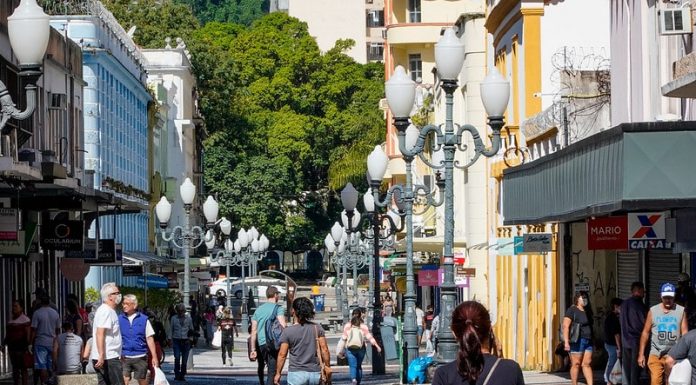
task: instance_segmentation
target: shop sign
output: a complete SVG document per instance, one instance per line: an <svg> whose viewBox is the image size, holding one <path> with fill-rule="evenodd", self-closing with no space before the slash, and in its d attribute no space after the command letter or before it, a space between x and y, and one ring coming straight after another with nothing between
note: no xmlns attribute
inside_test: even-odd
<svg viewBox="0 0 696 385"><path fill-rule="evenodd" d="M513 244L514 251L514 255L524 254L524 244L523 237L521 236L516 236L512 239L514 239L514 246Z"/></svg>
<svg viewBox="0 0 696 385"><path fill-rule="evenodd" d="M99 242L95 239L88 239L85 244L85 248L81 255L86 263L99 265L106 264L112 264L117 262L116 244L114 239L99 239Z"/></svg>
<svg viewBox="0 0 696 385"><path fill-rule="evenodd" d="M17 209L7 208L0 208L0 241L14 240L18 240L18 218Z"/></svg>
<svg viewBox="0 0 696 385"><path fill-rule="evenodd" d="M628 213L628 220L629 248L634 249L663 249L670 248L671 244L666 241L665 220L668 215L668 212L650 212L646 213Z"/></svg>
<svg viewBox="0 0 696 385"><path fill-rule="evenodd" d="M591 219L588 220L587 224L588 250L625 250L628 246L628 221L626 216L617 216L615 217L606 217Z"/></svg>
<svg viewBox="0 0 696 385"><path fill-rule="evenodd" d="M163 273L159 273L168 279L168 288L173 289L177 289L179 288L177 272L167 272Z"/></svg>
<svg viewBox="0 0 696 385"><path fill-rule="evenodd" d="M533 234L524 234L522 238L522 253L516 253L519 254L525 254L544 253L552 251L552 234L548 233L535 233Z"/></svg>
<svg viewBox="0 0 696 385"><path fill-rule="evenodd" d="M41 246L46 249L55 250L82 251L84 242L83 235L84 233L83 228L84 226L83 221L67 220L63 221L48 221L42 225L41 234Z"/></svg>
<svg viewBox="0 0 696 385"><path fill-rule="evenodd" d="M438 279L439 273L438 275L438 270L423 270L423 269L418 272L418 285L422 287L425 286L432 287L436 287L439 283Z"/></svg>
<svg viewBox="0 0 696 385"><path fill-rule="evenodd" d="M27 255L33 242L37 227L35 223L28 223L24 230L17 231L17 240L0 240L0 254L5 255Z"/></svg>
<svg viewBox="0 0 696 385"><path fill-rule="evenodd" d="M497 251L497 255L506 256L511 256L515 254L514 245L514 238L497 238L497 245L496 249Z"/></svg>
<svg viewBox="0 0 696 385"><path fill-rule="evenodd" d="M467 276L462 276L456 275L455 278L455 286L459 287L460 288L469 288L470 286L470 278Z"/></svg>
<svg viewBox="0 0 696 385"><path fill-rule="evenodd" d="M122 268L122 273L124 277L127 276L142 276L143 274L143 266L141 265L123 265Z"/></svg>
<svg viewBox="0 0 696 385"><path fill-rule="evenodd" d="M455 265L464 266L466 263L466 255L464 251L454 251L453 255L454 263Z"/></svg>
<svg viewBox="0 0 696 385"><path fill-rule="evenodd" d="M577 293L581 292L585 292L589 293L590 291L590 287L589 283L576 283L574 286L574 292Z"/></svg>

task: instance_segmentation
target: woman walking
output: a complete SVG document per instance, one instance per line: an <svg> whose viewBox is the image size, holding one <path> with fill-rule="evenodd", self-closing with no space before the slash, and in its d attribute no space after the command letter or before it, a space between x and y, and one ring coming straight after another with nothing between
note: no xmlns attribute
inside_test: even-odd
<svg viewBox="0 0 696 385"><path fill-rule="evenodd" d="M221 336L222 364L226 365L226 355L229 356L229 366L233 366L232 354L234 346L234 335L239 336L236 322L233 317L229 306L223 310L222 318L218 321L218 330L221 331Z"/></svg>
<svg viewBox="0 0 696 385"><path fill-rule="evenodd" d="M586 292L577 292L573 298L573 305L568 308L563 319L563 329L564 347L569 353L571 361L570 373L572 385L577 385L579 373L581 368L586 380L587 385L593 385L592 354L593 350L592 345L592 333L590 319L586 311L588 300ZM571 327L574 329L579 328L577 335L571 335ZM580 326L571 326L575 323Z"/></svg>
<svg viewBox="0 0 696 385"><path fill-rule="evenodd" d="M376 347L377 351L381 354L381 348L376 341L370 332L368 326L363 322L361 309L357 308L353 310L351 321L344 326L342 338L345 342L345 353L348 361L350 376L352 381L352 385L360 385L362 376L362 362L366 353L365 340L369 340L372 345Z"/></svg>
<svg viewBox="0 0 696 385"><path fill-rule="evenodd" d="M521 369L515 361L499 358L496 339L491 328L490 314L483 305L475 301L466 301L457 306L452 315L451 327L459 346L459 352L456 360L439 367L436 371L431 385L461 385L470 384L497 385L525 385Z"/></svg>
<svg viewBox="0 0 696 385"><path fill-rule="evenodd" d="M7 346L12 367L12 374L14 385L28 385L28 366L25 357L28 353L29 340L31 321L24 313L23 305L17 300L12 301L11 319L7 323L6 330L6 335L2 343L2 351L4 351L4 346Z"/></svg>
<svg viewBox="0 0 696 385"><path fill-rule="evenodd" d="M292 309L296 323L284 329L280 339L281 343L274 381L276 385L280 384L282 370L288 353L290 358L287 376L287 385L318 385L321 377L321 363L324 363L324 373L330 375L330 356L323 328L318 324L311 321L315 316L313 303L304 296L293 300ZM321 354L321 362L319 360Z"/></svg>

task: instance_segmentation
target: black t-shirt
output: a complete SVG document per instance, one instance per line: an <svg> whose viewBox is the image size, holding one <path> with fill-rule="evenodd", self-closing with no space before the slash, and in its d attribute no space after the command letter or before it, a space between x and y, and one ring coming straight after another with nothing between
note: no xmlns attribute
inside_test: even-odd
<svg viewBox="0 0 696 385"><path fill-rule="evenodd" d="M514 361L507 359L501 359L491 376L487 385L524 385L524 378L520 366ZM456 360L438 368L435 372L432 385L471 385L468 381L463 379L459 374L457 369L458 363ZM484 366L482 372L476 382L476 385L482 385L490 370L498 357L488 354L484 354Z"/></svg>
<svg viewBox="0 0 696 385"><path fill-rule="evenodd" d="M610 312L607 316L604 323L605 343L612 346L616 346L616 342L615 335L618 334L620 335L620 325L619 318L614 312Z"/></svg>
<svg viewBox="0 0 696 385"><path fill-rule="evenodd" d="M565 314L565 317L571 319L572 322L578 323L581 325L580 330L580 338L591 339L592 337L591 324L588 319L586 312L581 310L575 306L570 306Z"/></svg>

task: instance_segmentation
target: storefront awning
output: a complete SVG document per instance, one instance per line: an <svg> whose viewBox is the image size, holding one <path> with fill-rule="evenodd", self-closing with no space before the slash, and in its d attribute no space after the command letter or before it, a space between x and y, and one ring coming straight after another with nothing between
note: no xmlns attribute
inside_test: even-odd
<svg viewBox="0 0 696 385"><path fill-rule="evenodd" d="M592 136L530 163L505 170L503 181L503 215L505 225L540 223L557 221L564 222L582 219L594 215L604 215L619 211L652 210L683 207L696 207L696 174L694 170L693 153L696 148L696 122L649 122L624 124Z"/></svg>
<svg viewBox="0 0 696 385"><path fill-rule="evenodd" d="M442 254L444 246L444 236L435 236L431 237L413 237L413 252L425 252ZM466 248L466 239L454 237L453 247L458 248ZM400 252L406 252L406 238L403 238L396 243L396 250Z"/></svg>
<svg viewBox="0 0 696 385"><path fill-rule="evenodd" d="M145 264L156 265L172 265L176 263L176 261L172 259L168 258L164 256L160 256L154 253L145 252L123 251L124 264L136 264L141 265Z"/></svg>

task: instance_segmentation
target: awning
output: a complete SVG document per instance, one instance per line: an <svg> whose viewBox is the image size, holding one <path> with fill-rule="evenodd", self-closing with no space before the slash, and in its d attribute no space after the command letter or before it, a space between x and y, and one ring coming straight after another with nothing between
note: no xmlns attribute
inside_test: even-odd
<svg viewBox="0 0 696 385"><path fill-rule="evenodd" d="M679 77L674 80L669 82L661 87L661 91L664 96L678 98L696 98L696 72L692 72Z"/></svg>
<svg viewBox="0 0 696 385"><path fill-rule="evenodd" d="M696 207L696 175L694 171L693 153L696 146L696 122L647 122L623 124L592 136L530 163L505 170L503 180L503 213L505 225L540 223L557 221L566 222L583 219L593 215L604 215L619 211L654 210L681 207Z"/></svg>
<svg viewBox="0 0 696 385"><path fill-rule="evenodd" d="M431 237L413 237L413 252L426 252L442 254L444 246L444 236L435 236ZM455 237L453 244L453 247L458 248L467 248L466 238ZM406 248L406 237L396 242L396 250L400 252L405 252Z"/></svg>
<svg viewBox="0 0 696 385"><path fill-rule="evenodd" d="M172 265L176 264L175 260L168 258L164 256L159 256L155 253L145 252L123 251L124 264L136 264L140 265L144 264L159 265Z"/></svg>

